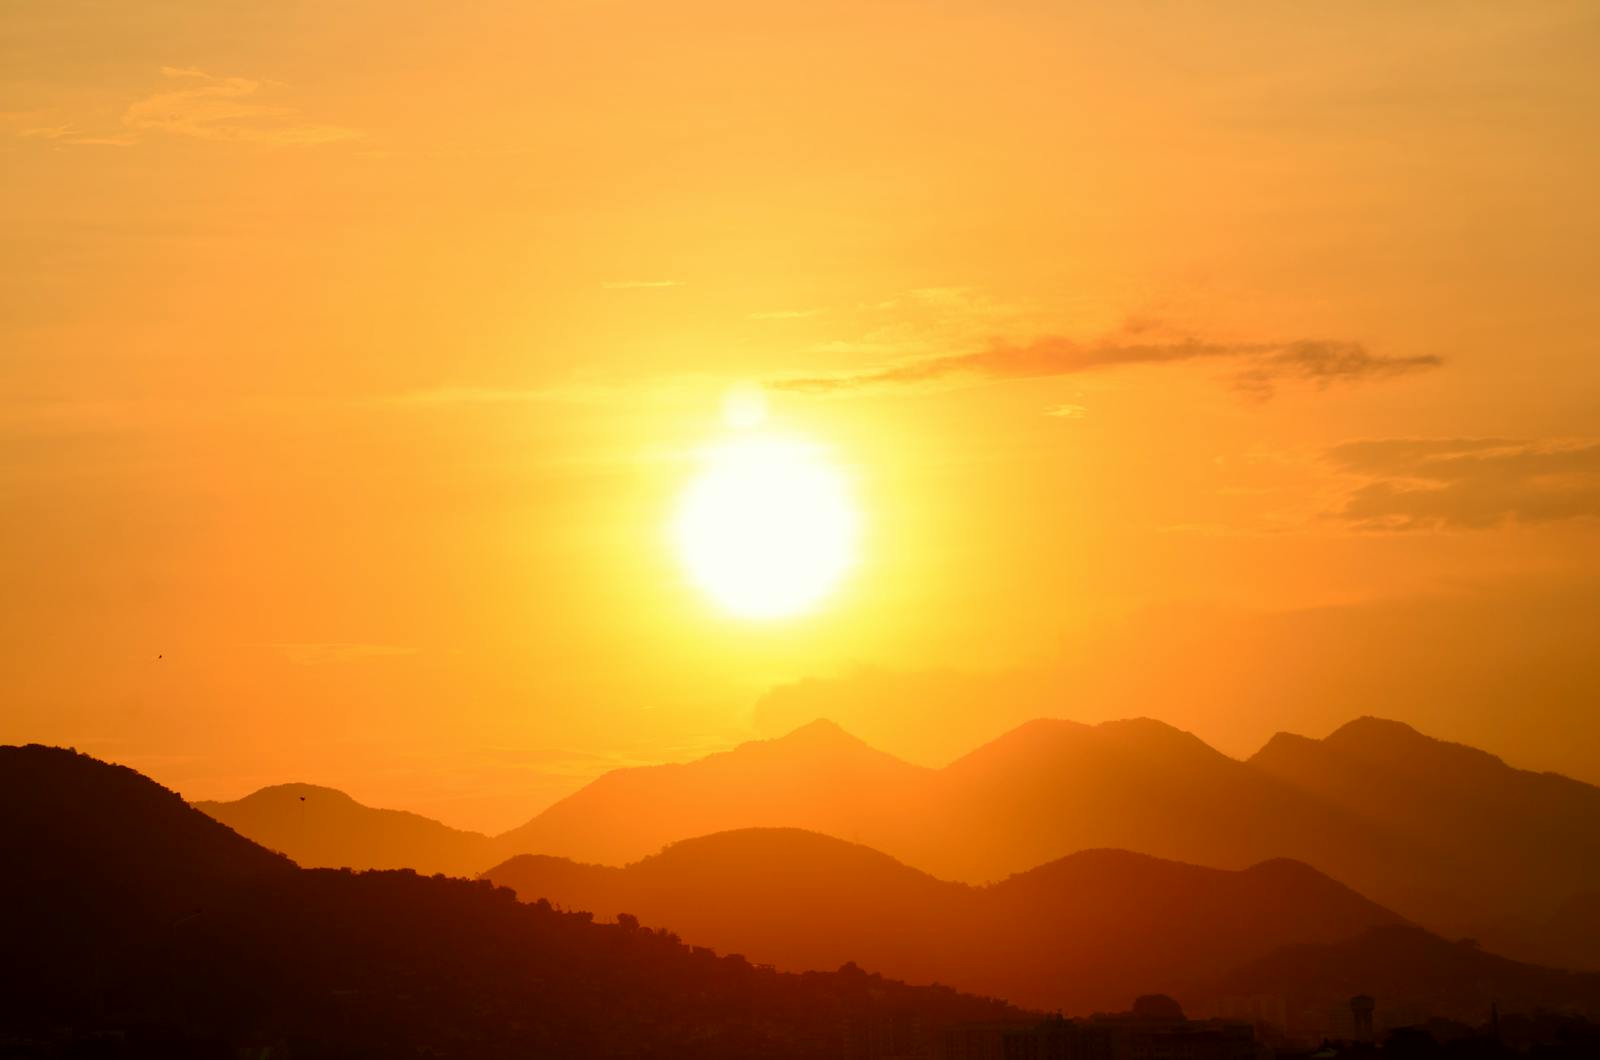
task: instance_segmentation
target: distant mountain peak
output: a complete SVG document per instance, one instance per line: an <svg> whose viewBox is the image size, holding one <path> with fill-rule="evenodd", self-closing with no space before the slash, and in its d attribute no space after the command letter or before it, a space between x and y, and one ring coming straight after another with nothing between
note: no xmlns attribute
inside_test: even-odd
<svg viewBox="0 0 1600 1060"><path fill-rule="evenodd" d="M1328 749L1349 753L1402 752L1411 749L1451 746L1422 733L1405 723L1366 714L1344 724L1322 739L1285 731L1276 732L1249 761L1259 764L1278 762L1298 762Z"/></svg>
<svg viewBox="0 0 1600 1060"><path fill-rule="evenodd" d="M1093 847L1075 851L1015 875L1024 876L1034 873L1044 873L1067 870L1080 871L1104 871L1109 869L1175 866L1202 872L1223 871L1203 868L1172 859L1118 847Z"/></svg>
<svg viewBox="0 0 1600 1060"><path fill-rule="evenodd" d="M1410 725L1399 721L1371 715L1363 715L1341 726L1326 738L1327 742L1335 743L1370 742L1380 740L1388 742L1411 741L1437 742L1421 733Z"/></svg>
<svg viewBox="0 0 1600 1060"><path fill-rule="evenodd" d="M1256 863L1241 871L1252 876L1277 879L1299 879L1332 880L1325 873L1306 862L1295 858L1283 857L1274 857Z"/></svg>
<svg viewBox="0 0 1600 1060"><path fill-rule="evenodd" d="M1071 719L1042 716L1028 720L1013 728L1007 735L1026 734L1081 733L1090 731L1093 726Z"/></svg>
<svg viewBox="0 0 1600 1060"><path fill-rule="evenodd" d="M1432 737L1403 722L1371 716L1362 716L1340 727L1322 742L1329 747L1358 756L1426 755L1438 762L1453 762L1464 768L1495 771L1514 769L1498 756L1470 745Z"/></svg>
<svg viewBox="0 0 1600 1060"><path fill-rule="evenodd" d="M745 856L757 861L776 859L785 862L825 859L836 861L843 859L915 872L897 859L872 847L810 829L794 827L748 827L732 829L684 839L667 844L663 849L633 864L666 863L677 861Z"/></svg>
<svg viewBox="0 0 1600 1060"><path fill-rule="evenodd" d="M786 754L825 755L836 754L873 755L888 759L895 758L887 752L880 751L847 731L830 719L818 718L780 736L759 740L747 741L734 749L734 754Z"/></svg>
<svg viewBox="0 0 1600 1060"><path fill-rule="evenodd" d="M1037 717L1013 727L992 740L969 752L956 761L978 757L1002 748L1035 746L1044 742L1058 743L1064 740L1077 739L1093 731L1092 727L1083 723L1066 719L1047 717Z"/></svg>
<svg viewBox="0 0 1600 1060"><path fill-rule="evenodd" d="M862 744L863 742L848 732L831 719L819 717L792 730L783 736L775 738L774 742L835 743Z"/></svg>
<svg viewBox="0 0 1600 1060"><path fill-rule="evenodd" d="M330 802L345 805L362 806L359 802L344 791L330 787L302 782L290 782L263 787L239 800L240 803L255 802L269 803L276 802L307 801ZM196 806L223 805L220 801L196 802Z"/></svg>
<svg viewBox="0 0 1600 1060"><path fill-rule="evenodd" d="M1113 719L1091 724L1069 719L1050 717L1038 717L1018 725L992 742L989 746L1047 739L1078 739L1095 736L1150 740L1160 740L1207 745L1192 733L1151 717L1139 716L1129 718Z"/></svg>
<svg viewBox="0 0 1600 1060"><path fill-rule="evenodd" d="M1151 717L1138 717L1103 721L1092 725L1067 719L1043 717L1027 721L944 767L954 774L978 771L1039 769L1042 763L1083 758L1093 761L1143 760L1169 768L1182 764L1209 768L1232 761L1193 734Z"/></svg>
<svg viewBox="0 0 1600 1060"><path fill-rule="evenodd" d="M282 850L304 867L409 868L428 873L466 874L476 872L492 857L486 852L487 836L459 830L413 812L367 806L340 789L298 782L267 786L233 802L196 801L192 806L270 849Z"/></svg>
<svg viewBox="0 0 1600 1060"><path fill-rule="evenodd" d="M1299 755L1319 745L1320 741L1303 735L1286 731L1277 731L1267 741L1248 761L1253 762L1266 762L1292 755Z"/></svg>
<svg viewBox="0 0 1600 1060"><path fill-rule="evenodd" d="M1192 734L1171 724L1149 716L1136 716L1128 718L1112 719L1098 723L1094 728L1109 731L1122 731L1168 735L1180 735L1189 738Z"/></svg>
<svg viewBox="0 0 1600 1060"><path fill-rule="evenodd" d="M1147 743L1159 742L1168 746L1203 752L1209 757L1221 754L1193 733L1155 718L1141 716L1106 721L1094 726L1095 730L1107 736L1116 736L1138 740Z"/></svg>

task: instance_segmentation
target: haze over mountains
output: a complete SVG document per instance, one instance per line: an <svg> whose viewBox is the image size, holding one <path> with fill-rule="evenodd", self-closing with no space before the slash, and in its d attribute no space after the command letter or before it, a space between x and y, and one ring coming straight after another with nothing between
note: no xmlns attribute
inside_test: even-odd
<svg viewBox="0 0 1600 1060"><path fill-rule="evenodd" d="M1291 943L1339 943L1371 927L1402 923L1402 919L1303 864L1277 860L1232 873L1113 850L1083 851L984 887L941 881L868 848L806 831L756 828L686 840L622 869L541 856L518 856L484 875L531 901L539 897L606 917L624 911L720 950L734 950L783 969L830 968L851 960L909 982L942 982L1037 1008L1072 1012L1111 1011L1137 994L1158 991L1176 996L1191 1010L1214 1000L1221 974Z"/></svg>
<svg viewBox="0 0 1600 1060"><path fill-rule="evenodd" d="M1574 967L1599 967L1600 790L1566 778L1514 769L1488 753L1431 739L1400 723L1363 717L1322 740L1281 734L1247 762L1224 756L1190 734L1146 718L1089 726L1048 719L1031 722L939 769L916 766L869 747L826 720L689 763L616 770L555 804L520 827L488 841L481 868L524 852L616 866L638 860L675 841L744 828L798 828L861 843L941 879L977 883L1001 879L1080 851L1111 847L1192 864L1235 870L1282 857L1302 861L1410 920L1452 938L1471 935L1498 953ZM357 829L342 843L330 827L312 848L286 844L281 849L358 866L366 864ZM427 844L414 855L418 863L444 864L439 847ZM266 830L234 816L248 833L265 839ZM281 820L274 835L293 837Z"/></svg>
<svg viewBox="0 0 1600 1060"><path fill-rule="evenodd" d="M1411 894L1402 879L1386 883L1381 866L1370 872L1371 893L1387 892L1402 908L1431 909L1430 916L1497 948L1514 947L1518 935L1538 939L1536 953L1547 958L1600 962L1600 952L1581 928L1600 886L1600 789L1559 775L1514 769L1486 751L1422 736L1402 723L1363 717L1320 741L1279 733L1248 764L1289 787L1381 825L1411 847L1397 860L1410 866Z"/></svg>
<svg viewBox="0 0 1600 1060"><path fill-rule="evenodd" d="M425 874L475 875L490 855L490 838L479 833L455 829L415 813L366 807L339 790L308 784L282 784L261 789L244 798L229 802L204 801L193 803L196 808L267 847L289 853L302 867L410 868Z"/></svg>
<svg viewBox="0 0 1600 1060"><path fill-rule="evenodd" d="M1431 934L1305 864L1276 858L1238 871L1205 868L1118 850L1084 850L984 887L941 880L862 845L795 829L748 829L685 840L626 868L595 866L547 856L518 856L476 881L401 872L308 870L255 845L135 772L60 749L0 747L0 798L22 811L0 817L0 841L14 867L0 878L0 920L10 957L0 978L0 1019L41 1037L113 1033L159 1055L212 1055L220 1046L289 1045L297 1056L423 1049L480 1056L637 1054L798 1056L832 1054L873 1025L926 1036L942 1026L1022 1015L1002 1004L940 987L907 986L877 973L989 992L1018 1004L1079 1012L1121 1008L1132 994L1167 991L1202 1012L1236 995L1279 995L1302 1031L1325 1032L1329 1013L1355 991L1382 991L1386 1004L1476 1022L1491 1001L1508 1011L1549 1007L1600 1015L1600 975L1535 967ZM616 924L550 906L588 907Z"/></svg>

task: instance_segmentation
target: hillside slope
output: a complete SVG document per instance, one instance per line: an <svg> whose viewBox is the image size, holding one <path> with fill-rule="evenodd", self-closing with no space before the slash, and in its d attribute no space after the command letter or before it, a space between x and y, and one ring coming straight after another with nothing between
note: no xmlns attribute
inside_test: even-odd
<svg viewBox="0 0 1600 1060"><path fill-rule="evenodd" d="M786 976L661 934L515 901L511 892L488 883L394 872L307 870L250 843L137 773L64 750L0 747L0 848L7 852L0 917L8 958L0 967L0 1028L25 1055L228 1056L264 1048L301 1057L425 1055L482 1058L556 1056L826 1057L840 1055L847 1041L898 1034L913 1049L928 1051L944 1026L1020 1015L1002 1004L941 989L909 987L857 969Z"/></svg>

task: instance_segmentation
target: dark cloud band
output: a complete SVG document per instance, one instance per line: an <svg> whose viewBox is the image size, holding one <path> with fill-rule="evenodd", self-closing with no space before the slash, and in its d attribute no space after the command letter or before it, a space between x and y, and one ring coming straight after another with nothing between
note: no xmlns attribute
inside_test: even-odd
<svg viewBox="0 0 1600 1060"><path fill-rule="evenodd" d="M1538 523L1600 517L1600 441L1534 441L1485 438L1481 439L1393 439L1350 442L1328 451L1328 460L1341 470L1368 477L1368 481L1348 495L1335 516L1356 525L1377 529L1480 529L1508 522Z"/></svg>

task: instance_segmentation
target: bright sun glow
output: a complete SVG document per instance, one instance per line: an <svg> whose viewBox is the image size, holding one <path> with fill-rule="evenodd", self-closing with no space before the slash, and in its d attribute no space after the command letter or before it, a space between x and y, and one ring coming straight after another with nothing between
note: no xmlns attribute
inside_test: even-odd
<svg viewBox="0 0 1600 1060"><path fill-rule="evenodd" d="M768 619L797 614L815 605L832 590L855 560L859 520L843 478L816 449L794 440L761 435L735 437L709 450L704 468L684 493L674 526L679 553L693 581L730 612L745 618Z"/></svg>

